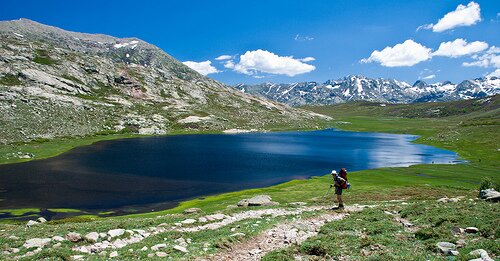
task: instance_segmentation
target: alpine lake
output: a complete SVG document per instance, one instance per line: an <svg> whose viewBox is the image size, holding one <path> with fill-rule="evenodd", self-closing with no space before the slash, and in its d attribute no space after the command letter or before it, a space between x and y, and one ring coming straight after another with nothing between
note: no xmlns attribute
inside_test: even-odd
<svg viewBox="0 0 500 261"><path fill-rule="evenodd" d="M301 131L233 134L207 134L162 136L103 141L73 149L56 157L22 163L0 165L0 218L22 219L36 212L50 218L61 218L71 214L56 211L52 209L71 209L85 213L112 213L116 215L166 209L174 207L181 201L227 192L274 185L295 179L305 179L326 174L344 167L351 171L388 167L402 167L417 164L452 164L461 162L456 153L430 146L412 143L418 136L407 135L341 131L333 129L316 131ZM15 216L11 209L40 209L40 211L28 212Z"/></svg>

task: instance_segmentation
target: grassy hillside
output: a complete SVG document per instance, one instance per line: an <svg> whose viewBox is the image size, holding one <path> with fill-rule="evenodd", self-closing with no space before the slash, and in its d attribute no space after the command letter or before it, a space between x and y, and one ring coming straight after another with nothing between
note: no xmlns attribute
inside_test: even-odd
<svg viewBox="0 0 500 261"><path fill-rule="evenodd" d="M345 130L421 134L417 142L454 150L469 163L454 165L417 165L406 168L385 168L348 173L352 188L345 193L346 205L362 204L372 206L344 217L342 221L332 221L321 227L317 235L313 233L307 240L298 244L292 244L261 254L266 260L292 260L297 256L313 260L334 259L415 260L445 260L449 258L437 251L435 243L444 241L463 244L455 260L467 260L473 258L468 252L480 248L485 249L492 258L500 256L498 205L476 199L482 178L489 178L500 185L498 121L498 96L479 100L453 103L379 106L380 104L360 103L321 107L308 107L307 109L334 117L335 121L324 123L324 127L337 127ZM196 218L215 213L235 216L251 211L270 209L285 211L281 216L266 215L249 217L218 229L192 232L165 231L134 244L116 250L119 259L137 258L152 259L159 258L150 247L165 242L164 253L174 259L190 259L233 251L267 235L277 226L332 214L330 210L319 209L305 209L290 203L303 202L308 206L334 206L333 195L328 189L332 178L319 172L317 177L307 180L297 180L271 187L222 194L188 201L171 210L121 217L101 218L89 216L53 221L26 229L24 224L0 224L0 250L8 251L12 247L21 249L19 253L3 255L9 258L29 253L22 245L28 238L64 235L70 231L86 234L92 231L103 232L116 228L148 230L152 227L169 227L188 218ZM77 254L95 260L104 257L72 251L73 243L65 242L57 248L48 246L26 259L37 258L65 259ZM270 195L279 206L242 208L233 207L239 200L261 194ZM193 240L187 245L188 253L182 253L172 248L180 238ZM462 233L455 235L451 229L471 227L477 227L479 232L471 234ZM183 209L198 207L203 212L192 214L182 214ZM458 197L452 201L445 203L435 202L440 197ZM402 226L401 219L413 224L410 228ZM431 116L430 112L439 108L440 112ZM75 245L80 246L90 244L84 241ZM198 227L197 223L181 227ZM290 212L295 210L304 210L298 214ZM301 231L302 225L296 225L296 230ZM244 233L237 237L233 233ZM103 255L108 256L113 249ZM142 251L143 246L149 249Z"/></svg>

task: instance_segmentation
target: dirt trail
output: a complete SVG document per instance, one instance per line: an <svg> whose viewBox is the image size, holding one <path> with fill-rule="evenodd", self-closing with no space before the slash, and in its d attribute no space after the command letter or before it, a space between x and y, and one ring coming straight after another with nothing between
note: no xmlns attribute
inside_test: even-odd
<svg viewBox="0 0 500 261"><path fill-rule="evenodd" d="M287 247L294 244L299 244L303 242L307 239L318 234L319 230L324 224L337 220L341 220L351 212L360 211L364 207L348 207L342 212L334 212L325 214L307 219L300 219L282 224L266 231L251 239L236 244L227 249L208 257L197 259L200 260L259 260L265 255L271 251Z"/></svg>

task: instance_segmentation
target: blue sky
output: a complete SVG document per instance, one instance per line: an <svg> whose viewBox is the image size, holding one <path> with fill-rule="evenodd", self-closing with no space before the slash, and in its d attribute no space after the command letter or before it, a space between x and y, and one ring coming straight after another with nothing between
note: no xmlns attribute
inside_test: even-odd
<svg viewBox="0 0 500 261"><path fill-rule="evenodd" d="M0 10L0 20L11 20L23 17L72 31L107 34L119 37L137 37L158 46L171 55L213 78L229 84L243 83L316 81L320 82L356 74L372 77L394 78L412 83L420 78L426 78L427 83L450 80L454 82L500 72L500 45L500 2L496 0L482 1L421 0L417 1L369 1L353 0L297 1L293 0L279 1L206 1L90 1L37 1L3 0ZM231 59L215 60L224 54Z"/></svg>

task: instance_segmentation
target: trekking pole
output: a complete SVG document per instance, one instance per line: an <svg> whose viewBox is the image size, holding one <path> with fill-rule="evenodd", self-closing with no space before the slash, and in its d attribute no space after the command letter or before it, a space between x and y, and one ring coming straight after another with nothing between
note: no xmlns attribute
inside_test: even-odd
<svg viewBox="0 0 500 261"><path fill-rule="evenodd" d="M325 200L331 189L331 185L325 194L323 198L325 199L323 200Z"/></svg>

